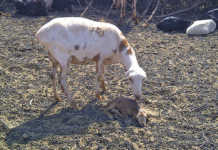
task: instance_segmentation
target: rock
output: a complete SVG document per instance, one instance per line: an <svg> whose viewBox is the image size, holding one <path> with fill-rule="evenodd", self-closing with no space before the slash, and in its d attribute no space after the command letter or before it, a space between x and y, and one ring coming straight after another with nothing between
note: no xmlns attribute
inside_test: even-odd
<svg viewBox="0 0 218 150"><path fill-rule="evenodd" d="M214 32L214 31L216 28L216 23L211 19L207 19L209 20L199 20L195 21L192 25L187 28L186 33L186 34L193 35L199 35L208 34Z"/></svg>

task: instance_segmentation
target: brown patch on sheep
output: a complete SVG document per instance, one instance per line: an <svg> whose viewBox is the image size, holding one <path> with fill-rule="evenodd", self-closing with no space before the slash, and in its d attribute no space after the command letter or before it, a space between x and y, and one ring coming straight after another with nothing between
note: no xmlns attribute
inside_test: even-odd
<svg viewBox="0 0 218 150"><path fill-rule="evenodd" d="M125 39L123 39L120 43L119 47L119 51L121 52L125 49L123 48L127 48L129 45L128 41Z"/></svg>
<svg viewBox="0 0 218 150"><path fill-rule="evenodd" d="M75 50L79 50L80 46L79 48L79 45L75 45L74 48Z"/></svg>
<svg viewBox="0 0 218 150"><path fill-rule="evenodd" d="M104 65L105 64L112 64L113 63L113 59L110 57L103 60Z"/></svg>
<svg viewBox="0 0 218 150"><path fill-rule="evenodd" d="M72 55L69 61L70 63L75 64L87 64L93 61L98 62L100 58L100 54L97 54L96 56L91 59L87 57L84 57L82 61L80 61L77 57Z"/></svg>
<svg viewBox="0 0 218 150"><path fill-rule="evenodd" d="M129 55L132 55L133 53L133 51L130 47L127 51L128 56Z"/></svg>
<svg viewBox="0 0 218 150"><path fill-rule="evenodd" d="M76 56L71 56L71 63L74 64L82 64L82 62L78 60Z"/></svg>
<svg viewBox="0 0 218 150"><path fill-rule="evenodd" d="M93 61L98 62L100 58L100 54L98 54L92 58Z"/></svg>
<svg viewBox="0 0 218 150"><path fill-rule="evenodd" d="M104 30L102 28L98 27L94 27L90 29L90 31L95 32L101 37L105 36L104 35Z"/></svg>
<svg viewBox="0 0 218 150"><path fill-rule="evenodd" d="M100 37L103 37L104 35L104 30L102 28L98 27L97 26L96 31Z"/></svg>
<svg viewBox="0 0 218 150"><path fill-rule="evenodd" d="M68 61L71 62L73 64L87 64L92 61L90 60L92 59L89 59L86 57L85 56L81 62L76 56L71 56L70 60Z"/></svg>

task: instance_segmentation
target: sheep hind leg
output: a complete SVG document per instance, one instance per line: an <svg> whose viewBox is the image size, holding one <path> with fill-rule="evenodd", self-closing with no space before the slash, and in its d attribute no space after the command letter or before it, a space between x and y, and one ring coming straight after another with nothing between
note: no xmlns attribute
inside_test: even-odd
<svg viewBox="0 0 218 150"><path fill-rule="evenodd" d="M97 85L96 96L98 100L102 100L102 96L101 95L105 93L106 90L104 80L104 64L102 63L97 63L96 65L97 79ZM102 91L100 90L101 88L102 90Z"/></svg>

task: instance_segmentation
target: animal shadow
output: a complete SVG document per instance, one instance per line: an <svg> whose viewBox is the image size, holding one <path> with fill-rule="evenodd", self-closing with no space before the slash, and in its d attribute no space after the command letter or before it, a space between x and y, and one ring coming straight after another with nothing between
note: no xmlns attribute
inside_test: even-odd
<svg viewBox="0 0 218 150"><path fill-rule="evenodd" d="M37 118L34 119L26 122L14 128L10 129L7 135L5 140L8 146L10 146L16 143L22 144L26 144L32 141L40 140L41 139L51 136L61 135L63 136L67 135L80 134L86 134L88 131L88 126L96 122L108 122L108 123L114 119L118 121L122 128L127 126L125 123L123 118L114 118L112 119L108 117L108 116L103 109L105 108L102 106L97 105L96 103L92 101L83 108L84 109L78 110L74 110L71 108L65 108L56 114L51 115L49 116L45 116L46 113L53 107L55 107L56 103L54 103L44 112ZM137 127L137 123L133 122L130 124Z"/></svg>

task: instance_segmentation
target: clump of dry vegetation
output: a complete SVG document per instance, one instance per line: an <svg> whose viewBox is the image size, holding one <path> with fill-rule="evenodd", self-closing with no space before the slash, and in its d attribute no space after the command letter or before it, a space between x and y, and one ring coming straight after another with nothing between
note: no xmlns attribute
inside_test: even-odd
<svg viewBox="0 0 218 150"><path fill-rule="evenodd" d="M0 149L67 149L112 149L179 149L208 149L215 150L218 146L217 136L218 138L218 105L217 101L218 97L218 70L217 57L218 59L217 31L206 36L188 36L184 34L176 33L165 33L158 31L153 23L146 28L141 26L142 22L135 26L119 26L122 30L135 50L139 62L148 75L148 80L143 83L143 96L141 102L145 107L146 111L150 116L147 125L142 128L133 120L120 117L110 118L101 109L111 101L121 96L132 96L132 91L128 87L128 81L124 76L125 73L122 65L115 65L107 66L107 71L105 76L107 84L107 92L103 101L95 101L95 64L83 65L72 65L70 73L68 75L69 90L73 93L72 101L76 102L80 109L76 110L72 109L70 104L64 103L53 104L54 100L52 90L52 82L50 78L51 72L48 56L44 50L35 40L34 35L41 26L53 18L60 16L72 16L72 14L66 13L51 13L49 16L34 18L22 16L0 16L0 125ZM91 18L97 20L103 16L98 10L90 9L85 13L85 17ZM79 16L84 9L74 11L73 16ZM110 20L116 24L117 18L112 14ZM4 13L11 13L10 9L5 9ZM140 6L138 11L140 14Z"/></svg>

